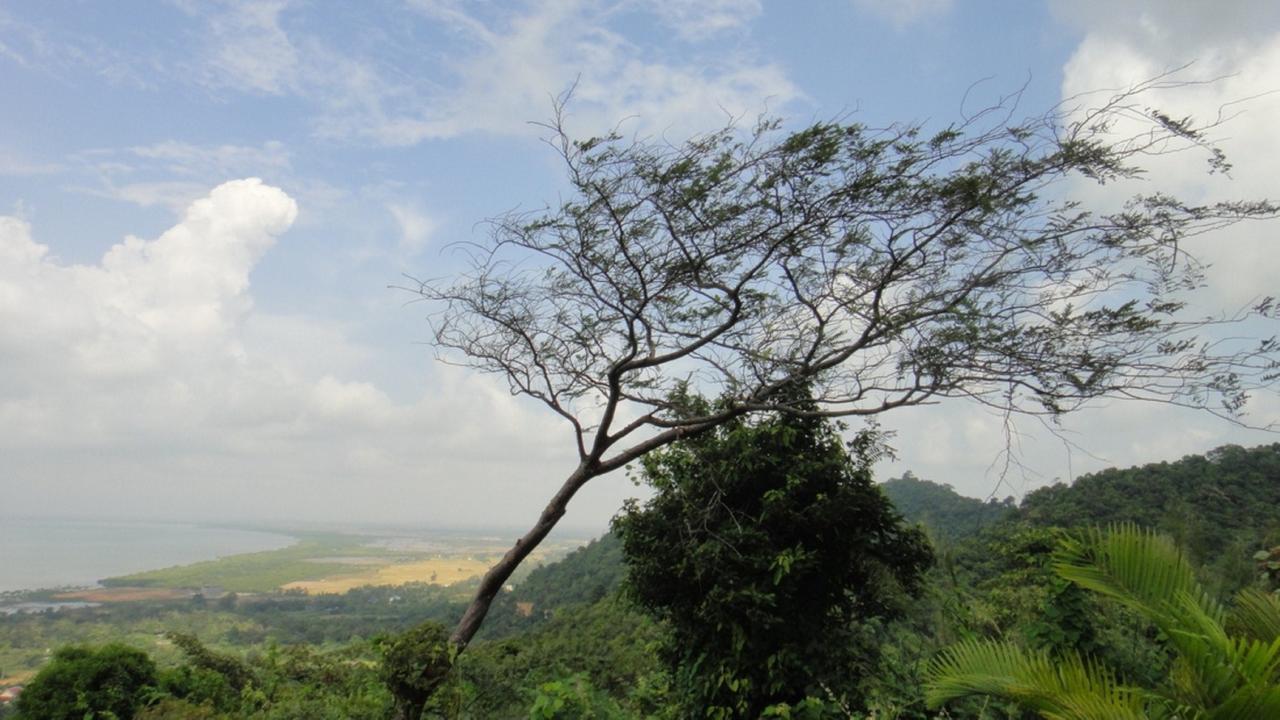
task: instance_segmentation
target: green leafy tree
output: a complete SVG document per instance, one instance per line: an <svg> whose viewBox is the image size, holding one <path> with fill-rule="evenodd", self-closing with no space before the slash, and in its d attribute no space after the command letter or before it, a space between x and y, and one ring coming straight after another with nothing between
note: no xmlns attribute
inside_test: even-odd
<svg viewBox="0 0 1280 720"><path fill-rule="evenodd" d="M606 694L593 687L585 675L579 674L563 679L544 683L538 687L529 714L530 720L620 720L625 717L621 708Z"/></svg>
<svg viewBox="0 0 1280 720"><path fill-rule="evenodd" d="M932 556L921 532L904 526L887 499L872 482L868 468L875 440L864 433L848 452L835 425L819 418L778 413L753 421L738 419L645 457L642 474L655 493L643 506L634 502L615 520L629 568L628 591L640 604L668 623L671 632L664 650L685 712L700 716L756 718L770 705L802 703L807 696L851 687L849 674L868 649L859 646L853 627L861 620L895 613L894 587L913 591ZM695 400L689 411L703 413L711 410Z"/></svg>
<svg viewBox="0 0 1280 720"><path fill-rule="evenodd" d="M1161 718L1207 718L1241 720L1280 717L1280 599L1253 589L1240 592L1230 611L1203 589L1181 551L1171 539L1128 523L1062 542L1053 566L1064 579L1117 602L1146 618L1158 629L1175 658L1167 683L1154 687L1135 686L1092 657L1071 651L1055 655L1046 650L1029 650L1012 643L974 640L959 643L945 652L932 666L928 700L934 707L965 696L986 695L1011 700L1051 720L1111 720Z"/></svg>
<svg viewBox="0 0 1280 720"><path fill-rule="evenodd" d="M1099 211L1070 200L1064 188L1077 179L1104 183L1139 175L1147 155L1206 150L1210 173L1228 167L1200 127L1144 107L1143 92L1174 82L1166 76L1090 106L1096 95L1021 122L1005 106L971 114L961 123L928 129L911 123L878 128L843 121L823 122L790 133L768 119L751 128L729 127L677 145L610 135L576 141L554 120L548 140L562 158L569 185L564 202L541 211L514 213L492 220L490 236L469 247L472 266L455 278L424 282L413 289L431 304L434 342L449 359L504 378L513 392L535 399L565 421L577 461L531 527L481 581L450 639L465 648L516 568L550 533L582 486L661 447L756 412L779 411L829 416L867 416L946 398L967 398L1010 412L1060 416L1105 395L1169 402L1236 417L1253 388L1271 383L1279 344L1242 337L1223 342L1215 326L1275 315L1278 305L1265 298L1236 316L1212 317L1187 303L1202 278L1191 239L1245 219L1275 217L1278 207L1266 201L1191 202L1161 194L1135 197L1118 210ZM703 415L682 414L670 401L674 389L689 381L725 399ZM793 390L810 387L816 403L801 410Z"/></svg>
<svg viewBox="0 0 1280 720"><path fill-rule="evenodd" d="M661 681L665 679L653 648L661 638L660 628L649 616L615 594L594 603L564 606L545 622L524 633L495 642L479 642L460 659L456 674L475 696L466 706L475 717L516 717L530 708L531 694L545 684L577 678L626 707L628 716L648 717L666 703ZM577 688L577 680L569 684Z"/></svg>
<svg viewBox="0 0 1280 720"><path fill-rule="evenodd" d="M154 693L157 682L156 664L143 651L120 644L110 644L101 647L71 646L57 650L52 659L27 685L17 701L19 716L25 720L83 720L87 718L130 720Z"/></svg>
<svg viewBox="0 0 1280 720"><path fill-rule="evenodd" d="M419 720L436 690L446 679L453 662L452 650L448 642L448 633L444 626L434 622L426 622L383 643L382 678L395 698L398 716L401 720Z"/></svg>

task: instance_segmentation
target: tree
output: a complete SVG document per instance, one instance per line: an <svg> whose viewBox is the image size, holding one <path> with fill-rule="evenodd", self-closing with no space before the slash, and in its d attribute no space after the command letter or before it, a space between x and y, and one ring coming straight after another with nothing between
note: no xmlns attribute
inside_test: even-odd
<svg viewBox="0 0 1280 720"><path fill-rule="evenodd" d="M156 665L143 651L120 644L110 644L97 648L86 646L69 646L58 649L51 660L27 685L17 701L19 716L31 720L80 720L87 717L133 718L153 691L157 683Z"/></svg>
<svg viewBox="0 0 1280 720"><path fill-rule="evenodd" d="M905 526L870 476L872 438L863 435L850 456L834 423L811 415L774 413L754 423L739 417L697 436L684 439L643 458L643 475L655 494L642 506L633 501L615 521L629 569L627 587L631 596L668 625L671 634L664 651L687 716L759 718L767 707L848 689L859 680L854 666L869 659L870 651L859 652L855 626L861 621L895 614L894 587L914 590L932 557L922 532ZM695 413L710 412L704 403Z"/></svg>
<svg viewBox="0 0 1280 720"><path fill-rule="evenodd" d="M1028 651L1012 643L972 640L953 646L932 664L927 700L934 707L965 696L990 695L1012 700L1052 720L1132 719L1197 717L1250 719L1280 717L1280 598L1251 589L1240 592L1230 613L1200 586L1189 563L1171 539L1128 523L1103 531L1097 529L1060 545L1054 567L1063 578L1122 604L1154 624L1176 656L1167 685L1155 688L1132 687L1096 660L1070 651L1053 658L1048 651Z"/></svg>
<svg viewBox="0 0 1280 720"><path fill-rule="evenodd" d="M1276 343L1212 342L1197 333L1278 310L1268 298L1238 315L1207 318L1185 305L1186 292L1200 284L1200 268L1187 250L1189 239L1241 220L1277 216L1272 203L1237 201L1195 205L1161 194L1136 197L1114 212L1092 211L1065 197L1065 182L1080 178L1103 183L1139 175L1144 156L1193 149L1207 149L1210 173L1229 167L1200 128L1141 106L1141 92L1168 83L1163 77L1092 107L1065 108L1018 123L1003 105L932 133L914 124L877 129L837 120L786 133L777 121L763 120L747 131L732 126L677 146L610 135L575 142L557 117L548 127L573 191L560 206L493 219L487 239L469 247L470 269L452 280L423 281L413 289L431 304L434 341L445 359L504 377L512 392L537 399L569 425L578 462L530 529L486 575L450 639L465 648L514 569L550 532L582 485L663 446L755 412L784 411L817 416L868 416L944 398L966 398L1008 411L1057 417L1101 396L1116 396L1182 404L1237 418L1251 390L1274 380ZM700 417L681 414L670 400L677 386L725 399ZM800 410L793 389L810 387L817 406ZM1120 138L1112 130L1142 125Z"/></svg>
<svg viewBox="0 0 1280 720"><path fill-rule="evenodd" d="M445 679L453 661L448 642L448 633L444 626L434 622L426 622L385 641L382 646L381 678L395 698L398 718L402 720L419 720L436 692Z"/></svg>

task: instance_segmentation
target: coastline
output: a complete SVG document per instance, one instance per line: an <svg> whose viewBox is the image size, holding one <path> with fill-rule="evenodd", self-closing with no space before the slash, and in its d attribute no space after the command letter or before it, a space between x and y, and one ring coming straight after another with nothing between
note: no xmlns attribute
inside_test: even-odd
<svg viewBox="0 0 1280 720"><path fill-rule="evenodd" d="M0 604L9 605L20 598L46 600L54 594L102 587L102 582L114 577L209 561L243 554L276 550L296 545L299 541L298 533L282 528L235 526L229 523L206 523L175 521L128 521L112 519L19 517L5 519L0 528Z"/></svg>

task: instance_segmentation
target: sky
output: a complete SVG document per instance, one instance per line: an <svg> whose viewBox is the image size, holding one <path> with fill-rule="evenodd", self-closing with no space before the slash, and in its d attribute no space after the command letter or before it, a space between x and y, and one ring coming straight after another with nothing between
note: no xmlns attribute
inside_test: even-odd
<svg viewBox="0 0 1280 720"><path fill-rule="evenodd" d="M1125 191L1171 190L1193 199L1280 197L1280 4L1269 0L1176 1L756 0L381 0L361 4L318 0L25 1L0 2L0 516L98 516L258 522L393 522L445 527L518 527L528 524L576 462L570 432L532 401L511 396L504 381L438 362L429 341L428 310L398 286L411 277L447 277L462 267L450 245L484 237L486 217L557 202L566 185L538 123L550 117L553 98L573 87L568 129L583 136L620 125L633 134L675 141L765 112L794 127L835 116L879 126L896 121L941 125L1020 89L1019 109L1035 115L1083 92L1122 88L1180 67L1179 78L1214 82L1158 91L1151 100L1176 117L1232 117L1215 135L1235 165L1230 177L1205 178L1202 161L1165 157L1138 183L1076 190L1101 206ZM1221 445L1273 443L1275 435L1164 406L1101 402L1049 433L1032 420L1007 433L1001 417L957 401L884 415L899 460L876 468L882 480L909 471L976 497L1006 497L1102 468L1174 459ZM1280 266L1274 223L1235 227L1192 248L1212 266L1195 310L1215 315L1274 292ZM575 500L564 524L598 531L636 488L619 473L594 480ZM1280 419L1275 395L1257 394L1246 419L1257 426Z"/></svg>

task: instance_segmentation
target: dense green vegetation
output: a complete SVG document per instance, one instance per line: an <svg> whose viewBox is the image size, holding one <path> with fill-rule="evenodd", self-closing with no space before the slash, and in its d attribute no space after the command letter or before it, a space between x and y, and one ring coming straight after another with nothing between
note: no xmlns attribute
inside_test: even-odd
<svg viewBox="0 0 1280 720"><path fill-rule="evenodd" d="M1000 502L989 500L985 502L957 494L951 486L920 479L908 471L902 477L889 480L880 485L881 490L908 521L923 525L935 541L951 543L974 536L981 529L1008 517L1017 509L1013 499L1007 498Z"/></svg>
<svg viewBox="0 0 1280 720"><path fill-rule="evenodd" d="M1204 608L1230 638L1256 638L1280 578L1280 542L1280 444L1250 449L1226 447L1202 457L1099 473L1031 494L1018 506L962 498L943 485L909 477L882 486L908 520L924 523L938 562L924 577L918 598L896 594L897 614L864 614L806 650L840 659L848 669L837 693L786 704L789 717L1019 719L1037 717L1035 701L988 683L979 691L954 692L941 708L926 705L932 669L942 657L1020 660L1034 668L1079 657L1084 667L1105 668L1117 688L1138 688L1183 702L1190 675L1184 667L1189 648L1212 658L1213 645L1189 646L1163 618L1134 603L1116 602L1062 569L1064 548L1075 553L1074 566L1087 567L1097 527L1129 521L1167 536L1165 548L1184 547L1182 583L1199 588L1187 597L1233 598ZM142 718L389 718L406 709L394 670L413 667L441 645L424 622L454 623L474 586L411 585L398 588L363 588L341 595L262 594L176 601L129 602L79 610L0 616L0 674L19 677L40 666L47 674L26 683L117 688L109 693L80 692L84 704L98 697L136 701ZM430 702L427 718L687 718L688 689L672 669L670 643L684 638L670 618L652 618L618 589L626 570L621 539L611 534L533 573L497 602L485 634L460 656ZM1141 717L1158 717L1152 696L1145 696ZM1254 686L1273 687L1277 678L1263 671ZM823 525L857 530L858 524L826 519ZM768 638L746 623L743 638ZM672 542L672 550L696 551L697 545ZM763 586L744 584L770 594L772 573ZM706 548L712 561L729 549ZM803 562L790 570L803 578Z"/></svg>
<svg viewBox="0 0 1280 720"><path fill-rule="evenodd" d="M936 707L951 700L973 696L1001 696L1050 718L1065 720L1167 718L1280 718L1280 598L1252 587L1239 592L1229 610L1201 586L1183 553L1170 538L1126 523L1061 541L1054 554L1054 572L1075 586L1092 591L1130 609L1159 631L1172 658L1170 676L1151 687L1138 686L1122 674L1072 649L1065 652L1026 648L1012 642L969 640L946 650L931 668L929 700Z"/></svg>
<svg viewBox="0 0 1280 720"><path fill-rule="evenodd" d="M870 466L879 443L876 435L863 434L847 450L836 425L820 418L778 413L753 421L735 420L644 457L643 476L656 493L642 505L632 501L614 523L622 537L629 574L627 593L669 630L661 650L672 679L674 700L685 716L751 718L806 702L860 705L855 667L875 659L874 647L858 642L861 628L866 622L900 615L905 593L914 593L933 557L921 532L906 525L871 480Z"/></svg>
<svg viewBox="0 0 1280 720"><path fill-rule="evenodd" d="M625 573L621 543L617 536L609 533L571 552L562 561L537 567L512 591L499 597L481 633L482 638L504 637L537 626L565 607L595 602L610 596L621 584Z"/></svg>
<svg viewBox="0 0 1280 720"><path fill-rule="evenodd" d="M1212 565L1228 585L1246 582L1252 570L1248 558L1256 549L1280 543L1280 443L1248 449L1235 446L1223 446L1202 456L1189 456L1175 462L1162 462L1124 469L1110 469L1082 477L1070 486L1056 485L1029 493L1019 511L1025 521L1044 527L1069 527L1087 524L1131 522L1165 532L1189 552L1196 562Z"/></svg>

